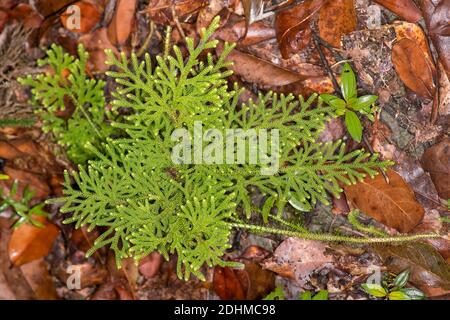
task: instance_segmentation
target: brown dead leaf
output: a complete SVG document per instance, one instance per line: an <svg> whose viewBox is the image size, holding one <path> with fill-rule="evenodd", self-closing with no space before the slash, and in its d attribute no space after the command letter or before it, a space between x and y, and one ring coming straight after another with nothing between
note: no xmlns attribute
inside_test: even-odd
<svg viewBox="0 0 450 320"><path fill-rule="evenodd" d="M286 10L283 10L276 14L275 21L275 29L280 50L283 58L286 59L305 48L311 42L311 31L310 24L311 20L318 12L325 2L324 0L306 0L291 8Z"/></svg>
<svg viewBox="0 0 450 320"><path fill-rule="evenodd" d="M38 12L44 16L45 17L47 17L71 4L74 0L34 0L34 5Z"/></svg>
<svg viewBox="0 0 450 320"><path fill-rule="evenodd" d="M232 269L232 268L216 266L214 270L213 284L216 294L223 300L254 300L263 298L275 288L275 274L262 268L259 263L270 255L270 251L255 245L252 245L246 249L242 255L237 259L233 259L233 261L238 261L244 264L244 269Z"/></svg>
<svg viewBox="0 0 450 320"><path fill-rule="evenodd" d="M216 15L220 13L222 10L227 8L229 1L227 0L212 0L208 1L207 5L203 7L199 10L198 16L196 22L196 27L197 33L201 33L200 32L202 28L207 28L210 24Z"/></svg>
<svg viewBox="0 0 450 320"><path fill-rule="evenodd" d="M450 79L450 35L449 37L450 29L449 24L450 0L420 0L419 3L424 17L425 23L429 31L431 39L438 52L439 59L444 67L447 75Z"/></svg>
<svg viewBox="0 0 450 320"><path fill-rule="evenodd" d="M208 4L208 1L204 0L177 0L173 1L163 0L151 0L148 5L148 6L143 12L148 13L150 17L154 22L165 25L170 24L174 24L174 18L172 14L172 5L176 16L179 20L188 15L192 14Z"/></svg>
<svg viewBox="0 0 450 320"><path fill-rule="evenodd" d="M219 297L223 300L241 300L245 299L248 288L248 279L245 278L244 273L240 270L236 270L226 267L216 266L214 269L214 275L213 280L214 290Z"/></svg>
<svg viewBox="0 0 450 320"><path fill-rule="evenodd" d="M373 0L377 3L383 6L391 11L403 19L410 22L416 22L422 18L421 12L415 4L413 0Z"/></svg>
<svg viewBox="0 0 450 320"><path fill-rule="evenodd" d="M408 184L395 171L388 169L386 173L390 181L389 185L381 174L377 175L374 179L367 177L361 182L348 186L344 186L345 193L349 202L368 215L380 222L403 233L406 233L413 229L422 219L424 215L424 209L416 200L413 192Z"/></svg>
<svg viewBox="0 0 450 320"><path fill-rule="evenodd" d="M17 194L21 195L24 188L28 187L30 191L34 191L33 199L40 200L47 198L50 194L50 188L46 180L42 175L36 174L22 170L13 168L8 165L4 167L4 173L11 178L5 181L0 181L0 185L3 186L4 192L7 194L11 188L14 181L18 181L18 190Z"/></svg>
<svg viewBox="0 0 450 320"><path fill-rule="evenodd" d="M392 61L397 72L400 78L406 86L418 94L429 99L433 99L436 88L434 82L433 72L434 68L430 62L425 56L423 52L414 41L405 38L398 41L393 45L392 52Z"/></svg>
<svg viewBox="0 0 450 320"><path fill-rule="evenodd" d="M45 19L28 4L21 3L8 12L9 18L11 19L20 21L27 28L32 29L36 29L40 27L44 20Z"/></svg>
<svg viewBox="0 0 450 320"><path fill-rule="evenodd" d="M14 230L8 245L8 251L11 262L17 267L32 261L46 256L50 251L55 240L59 233L59 229L44 217L40 216L35 216L34 219L44 224L44 227L40 228L30 224L24 223Z"/></svg>
<svg viewBox="0 0 450 320"><path fill-rule="evenodd" d="M128 39L134 27L135 21L135 14L137 2L136 0L118 0L116 7L116 11L109 26L107 30L108 37L112 44L117 45L123 45Z"/></svg>
<svg viewBox="0 0 450 320"><path fill-rule="evenodd" d="M58 299L58 297L54 283L51 275L49 271L49 267L47 263L42 258L23 265L20 268L24 276L28 282L35 294L35 298L38 300L54 300Z"/></svg>
<svg viewBox="0 0 450 320"><path fill-rule="evenodd" d="M375 251L382 257L389 271L395 273L399 273L406 269L410 269L411 273L409 281L424 292L429 296L436 295L442 295L449 292L450 288L450 266L436 250L428 244L419 242L398 246L374 246Z"/></svg>
<svg viewBox="0 0 450 320"><path fill-rule="evenodd" d="M7 250L8 242L12 232L11 227L13 223L11 220L0 217L0 300L15 300L13 299L29 300L35 298L34 293L19 267L11 267L11 263L10 263Z"/></svg>
<svg viewBox="0 0 450 320"><path fill-rule="evenodd" d="M22 155L22 152L21 152L7 141L0 141L0 158L2 158L6 160L11 160Z"/></svg>
<svg viewBox="0 0 450 320"><path fill-rule="evenodd" d="M77 26L73 26L71 19L73 12L68 9L60 16L61 21L64 27L70 31L77 33L88 33L97 25L100 20L101 12L99 7L93 3L84 1L79 1L70 6L77 6L80 11L79 24L80 22L79 29Z"/></svg>
<svg viewBox="0 0 450 320"><path fill-rule="evenodd" d="M313 272L329 265L333 262L333 258L329 255L324 254L327 247L324 243L317 241L306 240L295 238L289 238L284 240L275 251L273 257L266 260L262 263L263 267L276 273L283 277L293 279L299 286L306 284Z"/></svg>
<svg viewBox="0 0 450 320"><path fill-rule="evenodd" d="M440 197L444 199L450 199L450 139L446 139L441 142L437 144L426 150L422 157L421 161L424 171L425 169L429 173L434 184Z"/></svg>
<svg viewBox="0 0 450 320"><path fill-rule="evenodd" d="M249 54L248 54L235 49L228 55L227 60L232 61L233 65L229 68L237 75L247 82L257 84L260 89L269 89L281 93L292 93L298 95L308 96L314 92L322 93L334 91L331 80L325 76L318 76L314 77L309 75L304 75L296 73ZM220 55L221 46L218 46L217 51Z"/></svg>
<svg viewBox="0 0 450 320"><path fill-rule="evenodd" d="M321 8L319 12L319 17L318 24L320 37L335 47L340 48L342 47L341 38L344 35L355 30L356 30L356 12L353 0L339 0L335 1L327 1Z"/></svg>
<svg viewBox="0 0 450 320"><path fill-rule="evenodd" d="M89 69L101 73L105 72L110 68L106 63L107 57L105 53L105 49L109 49L113 51L118 56L118 50L109 40L106 28L102 28L90 33L86 34L80 37L79 43L83 44L86 49L89 53Z"/></svg>
<svg viewBox="0 0 450 320"><path fill-rule="evenodd" d="M152 253L142 259L139 264L139 272L147 279L149 279L155 277L157 273L158 273L163 262L163 258L162 255L157 252L152 252Z"/></svg>
<svg viewBox="0 0 450 320"><path fill-rule="evenodd" d="M216 37L224 41L231 42L237 42L239 46L250 46L269 39L275 38L275 31L272 26L260 21L252 24L246 30L245 21L241 19L237 21L234 19L230 19L226 25L220 29L215 33Z"/></svg>

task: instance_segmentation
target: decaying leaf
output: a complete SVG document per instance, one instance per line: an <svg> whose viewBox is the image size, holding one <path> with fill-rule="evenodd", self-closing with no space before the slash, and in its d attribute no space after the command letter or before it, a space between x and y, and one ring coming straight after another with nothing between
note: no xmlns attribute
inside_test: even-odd
<svg viewBox="0 0 450 320"><path fill-rule="evenodd" d="M284 59L288 59L292 55L299 52L309 44L311 39L311 33L310 22L313 17L317 14L324 3L324 0L306 0L289 9L281 11L276 15L275 22L275 29L282 56Z"/></svg>
<svg viewBox="0 0 450 320"><path fill-rule="evenodd" d="M421 17L421 11L418 9L413 0L373 0L377 3L385 7L396 14L403 19L410 22L417 22Z"/></svg>
<svg viewBox="0 0 450 320"><path fill-rule="evenodd" d="M447 291L450 290L450 266L434 248L428 244L419 242L398 246L374 246L375 251L382 257L390 271L397 274L402 271L408 268L411 270L410 281L411 283L429 295L435 291L431 289L440 287ZM439 295L446 293L442 291Z"/></svg>
<svg viewBox="0 0 450 320"><path fill-rule="evenodd" d="M54 283L51 275L48 269L49 269L48 264L42 258L21 266L20 268L24 276L27 280L30 286L34 292L37 300L54 300L58 299L58 297Z"/></svg>
<svg viewBox="0 0 450 320"><path fill-rule="evenodd" d="M148 13L151 19L155 22L161 24L174 24L174 18L172 13L174 12L178 20L181 20L182 18L199 10L203 7L207 5L208 1L202 0L177 0L173 1L163 0L151 0L148 5L148 7L142 12ZM126 0L122 2L131 2L128 0Z"/></svg>
<svg viewBox="0 0 450 320"><path fill-rule="evenodd" d="M420 0L419 2L424 18L427 27L430 33L430 36L439 54L439 58L445 69L448 77L450 77L450 36L449 38L450 30L449 24L450 8L450 0Z"/></svg>
<svg viewBox="0 0 450 320"><path fill-rule="evenodd" d="M107 32L109 39L113 44L118 45L123 45L128 39L134 26L135 22L135 15L137 0L118 0L116 7L116 11L109 26L108 27Z"/></svg>
<svg viewBox="0 0 450 320"><path fill-rule="evenodd" d="M393 45L392 52L392 61L399 76L406 86L415 92L424 97L431 99L433 99L436 88L434 83L433 68L430 64L429 60L425 57L423 52L414 41L405 38L398 41Z"/></svg>
<svg viewBox="0 0 450 320"><path fill-rule="evenodd" d="M33 219L38 221L45 225L41 228L30 224L23 224L14 230L8 245L8 251L11 262L16 266L19 266L46 256L50 251L55 240L59 233L59 229L44 217L40 216L35 216Z"/></svg>
<svg viewBox="0 0 450 320"><path fill-rule="evenodd" d="M253 300L260 299L264 297L275 288L275 274L262 268L259 263L271 253L266 250L257 246L249 246L239 258L234 260L244 264L244 269L234 269L227 267L216 266L214 270L213 285L216 293L222 300Z"/></svg>
<svg viewBox="0 0 450 320"><path fill-rule="evenodd" d="M421 161L424 169L429 173L434 184L437 190L440 197L444 199L450 199L450 139L446 139L441 142L437 144L426 150L422 157Z"/></svg>
<svg viewBox="0 0 450 320"><path fill-rule="evenodd" d="M299 285L303 285L309 280L312 273L331 264L333 261L332 255L326 255L325 252L327 248L326 244L316 241L305 240L296 238L288 238L281 243L275 251L273 257L264 261L262 265L263 267L276 273L283 277L289 278L295 280Z"/></svg>
<svg viewBox="0 0 450 320"><path fill-rule="evenodd" d="M260 89L269 89L281 93L291 93L298 95L308 96L313 93L322 93L333 92L333 86L330 78L323 76L317 76L313 77L308 75L302 75L283 68L249 54L234 49L227 58L234 63L230 68L237 75L241 77L244 81L257 84Z"/></svg>
<svg viewBox="0 0 450 320"><path fill-rule="evenodd" d="M66 9L66 11L60 16L63 26L67 29L73 32L78 33L85 33L90 32L95 25L100 21L101 12L98 6L90 2L80 1L73 4L73 6L79 7L80 16L78 22L73 19L74 12L72 6Z"/></svg>
<svg viewBox="0 0 450 320"><path fill-rule="evenodd" d="M89 68L94 71L99 72L104 72L108 70L109 66L105 64L107 57L105 53L105 49L110 49L116 54L118 54L118 50L110 41L108 37L108 33L106 28L98 29L94 32L86 34L79 38L79 42L84 45L84 46L89 53Z"/></svg>
<svg viewBox="0 0 450 320"><path fill-rule="evenodd" d="M388 169L387 174L389 178L389 185L381 174L376 176L374 179L367 177L364 181L348 186L343 187L348 201L363 212L380 222L403 233L406 233L413 229L422 219L424 215L424 209L416 200L413 192L410 187L395 171Z"/></svg>
<svg viewBox="0 0 450 320"><path fill-rule="evenodd" d="M353 0L339 0L335 1L328 1L321 8L319 12L319 21L318 19L319 33L320 37L335 47L342 48L341 37L344 35L355 30L356 30L356 13Z"/></svg>
<svg viewBox="0 0 450 320"><path fill-rule="evenodd" d="M161 266L163 262L163 257L160 253L156 252L152 252L152 253L142 259L139 264L139 271L145 278L149 279L154 277L158 273Z"/></svg>

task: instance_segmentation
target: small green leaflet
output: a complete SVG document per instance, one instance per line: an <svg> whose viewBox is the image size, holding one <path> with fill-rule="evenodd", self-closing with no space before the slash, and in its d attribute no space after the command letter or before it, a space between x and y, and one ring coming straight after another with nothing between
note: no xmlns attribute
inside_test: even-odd
<svg viewBox="0 0 450 320"><path fill-rule="evenodd" d="M345 100L348 101L352 98L354 98L357 96L356 77L351 67L348 63L345 63L342 71L341 78L341 85L340 83L342 94Z"/></svg>
<svg viewBox="0 0 450 320"><path fill-rule="evenodd" d="M387 294L387 290L380 285L376 284L367 284L367 283L361 285L364 290L369 294L375 297L380 297L378 298L385 297Z"/></svg>
<svg viewBox="0 0 450 320"><path fill-rule="evenodd" d="M351 136L355 141L360 142L361 142L362 136L362 129L363 129L360 121L358 117L355 112L348 110L347 111L345 115L345 123L348 130Z"/></svg>

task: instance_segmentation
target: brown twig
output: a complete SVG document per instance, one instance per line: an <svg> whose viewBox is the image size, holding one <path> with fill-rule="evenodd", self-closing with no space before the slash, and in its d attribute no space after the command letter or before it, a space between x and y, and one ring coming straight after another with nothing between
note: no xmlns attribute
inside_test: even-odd
<svg viewBox="0 0 450 320"><path fill-rule="evenodd" d="M175 23L177 29L181 36L184 42L185 40L186 42L186 36L176 13L175 7L176 6L172 4L171 7L171 11L173 19Z"/></svg>

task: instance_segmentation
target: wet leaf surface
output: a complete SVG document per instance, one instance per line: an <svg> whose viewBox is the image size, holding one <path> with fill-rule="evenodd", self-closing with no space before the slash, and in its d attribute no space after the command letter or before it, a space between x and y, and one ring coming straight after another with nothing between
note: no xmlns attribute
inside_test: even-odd
<svg viewBox="0 0 450 320"><path fill-rule="evenodd" d="M417 22L422 16L420 11L416 5L413 0L373 0L377 3L385 7L396 14L401 18L407 21L412 22Z"/></svg>

